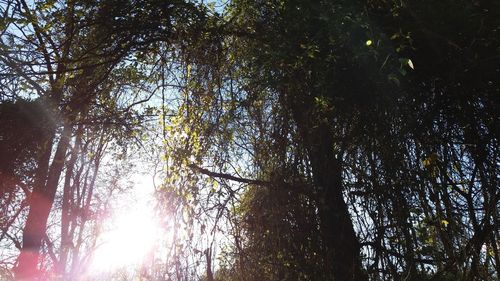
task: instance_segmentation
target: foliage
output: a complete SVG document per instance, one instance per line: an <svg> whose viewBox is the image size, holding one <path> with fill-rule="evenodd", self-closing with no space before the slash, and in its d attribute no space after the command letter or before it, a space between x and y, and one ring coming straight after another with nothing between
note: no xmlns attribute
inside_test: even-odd
<svg viewBox="0 0 500 281"><path fill-rule="evenodd" d="M305 206L289 205L283 192L294 188L294 178L306 183L310 203L316 206L319 232L317 237L323 261L315 264L320 267L329 259L328 251L341 252L343 245L329 244L327 236L333 231L325 222L333 216L345 216L341 208L337 209L327 201L335 197L336 187L325 186L337 160L342 166L342 193L361 245L366 270L371 278L417 280L424 278L487 279L496 277L498 227L496 221L498 206L498 178L498 138L495 124L499 90L496 72L498 9L493 3L445 2L433 6L427 3L382 1L356 2L334 1L233 1L229 8L228 22L224 27L229 37L224 41L227 61L215 67L231 86L219 85L220 97L230 96L239 119L227 119L237 128L232 139L223 139L226 147L229 140L241 147L248 135L259 136L258 141L248 140L245 147L249 149L255 175L272 183L280 196L270 195L269 188L251 187L243 197L241 218L270 217L270 221L257 219L259 228L240 219L235 241L233 265L220 270L236 279L297 279L290 270L279 269L295 263L282 250L292 251L296 245L293 235L306 229L289 231L296 224L288 217ZM322 270L308 268L303 261L300 268L303 275ZM484 255L484 248L492 247L491 255ZM233 112L222 110L221 115L232 116ZM257 132L253 133L244 129L249 125ZM246 275L244 269L257 269ZM224 121L216 126L228 127ZM208 82L210 77L201 75Z"/></svg>

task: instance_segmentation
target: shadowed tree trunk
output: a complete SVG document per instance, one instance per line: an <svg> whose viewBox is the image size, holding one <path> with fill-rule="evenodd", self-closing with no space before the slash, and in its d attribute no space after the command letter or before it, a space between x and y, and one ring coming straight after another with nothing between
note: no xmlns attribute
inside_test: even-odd
<svg viewBox="0 0 500 281"><path fill-rule="evenodd" d="M353 227L347 205L344 200L342 190L342 171L341 160L336 157L334 151L334 140L327 118L316 118L312 116L313 103L311 97L302 99L295 97L291 104L293 118L297 124L298 129L302 137L309 156L313 177L313 182L316 189L320 222L321 233L326 249L326 268L337 281L357 281L368 280L362 269L360 257L360 245Z"/></svg>

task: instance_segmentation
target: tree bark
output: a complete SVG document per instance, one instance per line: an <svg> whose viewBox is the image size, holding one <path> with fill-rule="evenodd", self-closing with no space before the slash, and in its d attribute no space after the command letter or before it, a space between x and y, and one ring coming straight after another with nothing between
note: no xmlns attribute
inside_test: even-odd
<svg viewBox="0 0 500 281"><path fill-rule="evenodd" d="M58 185L58 183L65 161L66 154L71 136L72 126L65 125L62 132L45 184L40 184L35 186L29 201L29 211L26 223L23 232L23 243L17 266L15 269L16 280L33 280L37 278L38 274L38 266L39 254L46 231L47 222L54 200ZM45 149L51 149L50 146Z"/></svg>
<svg viewBox="0 0 500 281"><path fill-rule="evenodd" d="M339 281L344 280L367 280L363 273L360 258L360 245L353 227L347 205L344 200L342 190L342 169L340 160L335 157L333 150L333 142L327 130L321 129L309 136L316 140L313 142L309 142L309 153L313 175L313 180L319 196L319 211L321 232L327 249L326 260L327 264L332 270L334 278Z"/></svg>
<svg viewBox="0 0 500 281"><path fill-rule="evenodd" d="M312 96L295 98L291 102L292 115L296 123L309 157L313 176L313 181L318 197L318 209L320 221L320 229L326 251L325 258L326 268L335 281L363 281L368 279L362 268L360 256L360 244L355 233L347 205L344 200L342 190L342 169L341 160L336 157L334 151L334 141L328 118L316 118L312 115L314 106Z"/></svg>

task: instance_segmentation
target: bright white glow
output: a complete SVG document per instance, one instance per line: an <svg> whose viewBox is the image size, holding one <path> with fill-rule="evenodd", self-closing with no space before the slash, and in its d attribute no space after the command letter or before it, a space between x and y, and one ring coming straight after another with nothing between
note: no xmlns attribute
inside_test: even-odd
<svg viewBox="0 0 500 281"><path fill-rule="evenodd" d="M110 272L123 267L128 268L138 266L150 259L160 234L160 227L154 215L153 205L150 201L150 197L145 195L143 190L134 191L129 196L135 197L133 201L125 200L129 202L118 208L114 213L109 230L104 230L101 236L98 240L98 246L94 253L90 268L91 273ZM144 184L137 187L143 188Z"/></svg>
<svg viewBox="0 0 500 281"><path fill-rule="evenodd" d="M131 212L121 214L116 223L116 228L102 235L100 247L95 252L92 264L92 268L97 271L104 271L116 269L123 266L140 264L152 250L157 237L157 227L149 213L139 209L140 210L131 210Z"/></svg>

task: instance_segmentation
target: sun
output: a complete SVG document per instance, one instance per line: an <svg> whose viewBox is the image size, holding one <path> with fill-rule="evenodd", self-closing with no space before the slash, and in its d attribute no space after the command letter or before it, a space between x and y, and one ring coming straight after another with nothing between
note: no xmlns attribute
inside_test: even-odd
<svg viewBox="0 0 500 281"><path fill-rule="evenodd" d="M128 205L120 207L115 211L111 220L103 232L98 239L97 246L93 254L89 269L93 273L111 272L120 268L125 267L129 268L139 266L152 257L156 243L160 237L161 228L159 223L155 216L151 201L144 198L139 198Z"/></svg>
<svg viewBox="0 0 500 281"><path fill-rule="evenodd" d="M153 249L156 240L158 235L158 228L151 214L145 210L132 209L130 212L125 212L119 216L116 222L116 228L102 235L100 243L94 253L91 268L98 272L113 270L125 266L137 265L141 263L146 259Z"/></svg>

